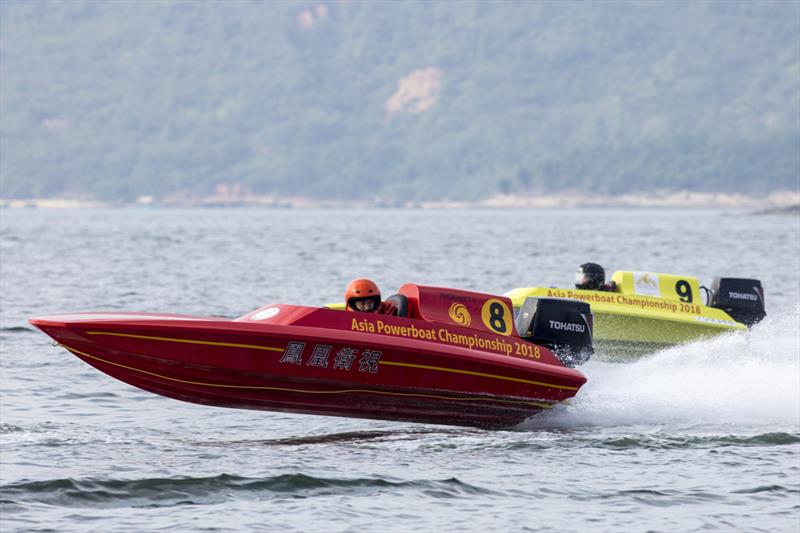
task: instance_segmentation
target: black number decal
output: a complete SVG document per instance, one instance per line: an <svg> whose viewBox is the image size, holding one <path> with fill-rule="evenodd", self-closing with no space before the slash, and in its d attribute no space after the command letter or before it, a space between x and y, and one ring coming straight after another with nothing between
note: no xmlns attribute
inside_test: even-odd
<svg viewBox="0 0 800 533"><path fill-rule="evenodd" d="M680 280L676 283L675 290L678 295L680 300L687 303L691 303L693 301L693 297L690 284L684 280Z"/></svg>
<svg viewBox="0 0 800 533"><path fill-rule="evenodd" d="M496 331L504 334L508 328L504 319L504 307L499 303L495 302L490 305L489 310L489 321L492 328Z"/></svg>

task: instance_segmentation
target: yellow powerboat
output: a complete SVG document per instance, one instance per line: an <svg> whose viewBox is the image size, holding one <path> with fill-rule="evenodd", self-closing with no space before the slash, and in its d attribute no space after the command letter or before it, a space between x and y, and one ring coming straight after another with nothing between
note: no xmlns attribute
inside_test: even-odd
<svg viewBox="0 0 800 533"><path fill-rule="evenodd" d="M746 330L766 316L763 289L759 280L738 278L716 278L710 289L700 285L697 278L691 276L635 271L618 271L613 274L611 283L605 284L603 268L593 263L588 263L580 268L590 265L600 268L594 283L588 282L583 272L579 270L575 289L538 287L517 288L507 293L517 313L528 298L560 298L580 300L589 303L594 318L593 339L596 350L608 356L633 356L727 332ZM701 290L705 290L706 302L701 302Z"/></svg>

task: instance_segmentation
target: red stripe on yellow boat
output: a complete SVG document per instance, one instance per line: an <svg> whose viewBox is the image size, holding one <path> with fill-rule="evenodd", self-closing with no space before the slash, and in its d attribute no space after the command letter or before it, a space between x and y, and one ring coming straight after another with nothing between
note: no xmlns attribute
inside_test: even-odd
<svg viewBox="0 0 800 533"><path fill-rule="evenodd" d="M283 352L285 348L280 348L256 345L230 343L210 341L200 341L198 340L161 337L140 335L111 332L87 331L88 335L101 335L123 337L134 338L148 340L155 340L171 342L217 346L246 348L271 351Z"/></svg>
<svg viewBox="0 0 800 533"><path fill-rule="evenodd" d="M551 408L553 404L518 400L507 400L496 398L459 397L442 396L413 393L398 393L365 389L348 389L321 391L264 386L219 384L193 381L178 379L122 364L113 362L84 352L60 343L57 344L76 355L83 356L106 364L149 375L170 381L187 384L219 388L259 390L267 390L311 394L334 394L363 393L394 396L427 398L444 400L465 401L486 401L504 403L529 405L541 408Z"/></svg>

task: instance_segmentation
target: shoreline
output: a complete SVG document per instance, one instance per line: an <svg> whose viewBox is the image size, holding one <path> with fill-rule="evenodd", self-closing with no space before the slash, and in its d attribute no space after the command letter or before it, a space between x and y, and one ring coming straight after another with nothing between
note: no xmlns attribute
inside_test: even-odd
<svg viewBox="0 0 800 533"><path fill-rule="evenodd" d="M235 196L177 197L158 199L144 195L132 202L106 201L75 198L38 198L16 199L0 198L0 208L17 209L81 209L104 208L264 208L287 209L393 208L408 209L508 209L529 208L533 209L574 208L710 208L753 209L763 213L774 212L800 213L800 191L777 191L758 197L742 194L679 191L650 194L631 194L612 196L562 193L551 195L498 195L478 201L453 201L445 199L429 201L395 202L378 198L371 200L340 200L299 197L258 196L252 195Z"/></svg>

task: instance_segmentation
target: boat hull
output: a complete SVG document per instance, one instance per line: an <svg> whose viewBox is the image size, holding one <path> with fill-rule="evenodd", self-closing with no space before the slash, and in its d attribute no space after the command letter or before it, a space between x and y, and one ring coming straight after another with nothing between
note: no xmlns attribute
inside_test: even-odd
<svg viewBox="0 0 800 533"><path fill-rule="evenodd" d="M619 313L596 311L594 315L595 319L595 330L594 344L599 353L610 354L618 358L635 357L685 343L705 339L722 333L744 329L730 326L720 328L703 323L691 322L684 320L673 320L661 317L642 316L630 313Z"/></svg>
<svg viewBox="0 0 800 533"><path fill-rule="evenodd" d="M416 340L320 328L243 322L223 319L141 314L119 315L95 313L34 318L30 321L78 358L118 380L159 395L203 405L416 422L487 427L510 427L537 413L573 396L586 380L578 371L535 361Z"/></svg>
<svg viewBox="0 0 800 533"><path fill-rule="evenodd" d="M592 313L594 317L593 342L597 353L612 358L623 358L641 355L680 344L691 342L729 332L748 330L745 325L735 321L722 310L698 304L688 304L654 297L597 291L536 287L515 289L507 294L515 308L519 308L527 297L576 299L590 303Z"/></svg>

